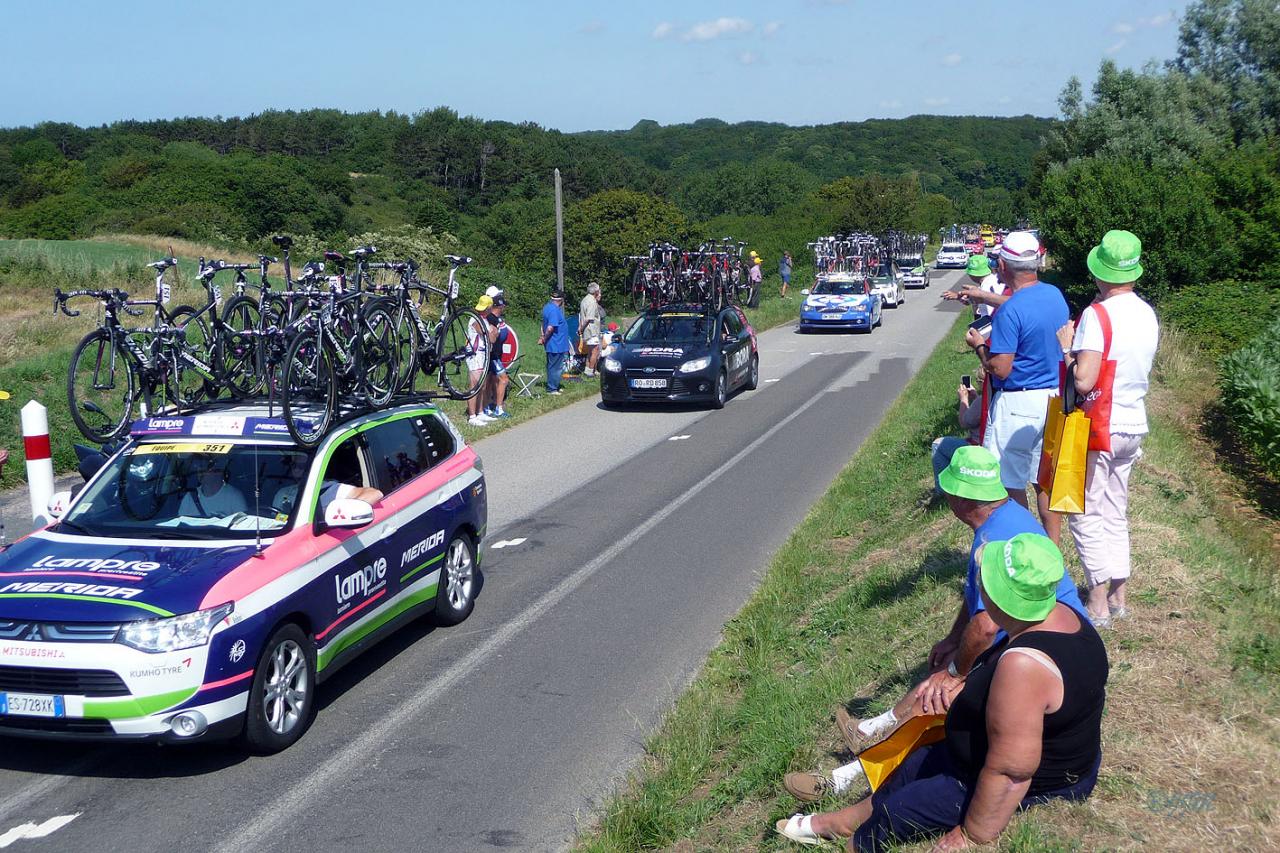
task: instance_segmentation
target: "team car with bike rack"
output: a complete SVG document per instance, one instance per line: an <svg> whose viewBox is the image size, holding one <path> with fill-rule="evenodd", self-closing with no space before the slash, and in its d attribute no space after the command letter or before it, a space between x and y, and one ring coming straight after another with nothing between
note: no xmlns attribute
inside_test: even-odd
<svg viewBox="0 0 1280 853"><path fill-rule="evenodd" d="M759 383L759 352L755 333L742 310L733 304L718 310L709 305L676 305L651 309L638 317L601 363L601 396L604 407L616 407L626 403L668 403L707 402L714 408L722 408L730 395L739 389L755 390Z"/></svg>
<svg viewBox="0 0 1280 853"><path fill-rule="evenodd" d="M296 441L277 407L253 402L212 405L179 414L158 414L135 421L116 449L85 460L86 484L74 495L59 492L49 503L54 522L0 551L0 735L71 739L188 742L238 735L250 750L265 753L285 749L303 735L315 710L317 685L378 640L419 616L454 625L471 614L480 584L479 568L487 515L487 492L480 459L435 405L426 400L401 399L385 409L343 409L313 447Z"/></svg>
<svg viewBox="0 0 1280 853"><path fill-rule="evenodd" d="M879 294L873 293L865 277L851 273L831 273L818 276L813 287L801 291L805 298L800 311L799 330L803 332L823 329L834 330L864 330L869 333L882 323L883 315L883 300Z"/></svg>

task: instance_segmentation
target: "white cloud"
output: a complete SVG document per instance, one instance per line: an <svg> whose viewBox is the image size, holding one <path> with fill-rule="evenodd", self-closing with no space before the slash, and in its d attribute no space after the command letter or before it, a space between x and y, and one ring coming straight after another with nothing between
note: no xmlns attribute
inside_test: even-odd
<svg viewBox="0 0 1280 853"><path fill-rule="evenodd" d="M752 65L756 63L760 60L759 54L751 51L742 51L737 57L740 64L745 65Z"/></svg>
<svg viewBox="0 0 1280 853"><path fill-rule="evenodd" d="M1127 39L1121 39L1108 47L1105 52L1109 55L1114 55L1124 48L1127 44Z"/></svg>
<svg viewBox="0 0 1280 853"><path fill-rule="evenodd" d="M1159 29L1173 22L1176 18L1172 12L1166 12L1148 17L1139 17L1131 21L1116 21L1111 28L1112 33L1119 36L1129 36L1140 30L1153 29Z"/></svg>
<svg viewBox="0 0 1280 853"><path fill-rule="evenodd" d="M760 31L765 38L769 38L775 35L781 30L784 25L782 21L770 21L765 24Z"/></svg>
<svg viewBox="0 0 1280 853"><path fill-rule="evenodd" d="M1136 26L1127 22L1121 21L1114 24L1111 31L1115 34L1120 35L1128 35L1134 32Z"/></svg>
<svg viewBox="0 0 1280 853"><path fill-rule="evenodd" d="M583 24L578 31L583 34L595 34L603 32L606 28L605 22L598 20L593 20Z"/></svg>
<svg viewBox="0 0 1280 853"><path fill-rule="evenodd" d="M944 106L950 103L950 98L946 97L930 97L923 100L924 105L928 107L939 107Z"/></svg>
<svg viewBox="0 0 1280 853"><path fill-rule="evenodd" d="M883 100L879 102L879 107L882 109L900 109L904 104L899 100L895 99Z"/></svg>
<svg viewBox="0 0 1280 853"><path fill-rule="evenodd" d="M1171 12L1165 12L1146 18L1139 18L1139 25L1151 28L1159 28L1167 25L1174 20L1174 14Z"/></svg>
<svg viewBox="0 0 1280 853"><path fill-rule="evenodd" d="M672 23L664 21L657 25L652 32L652 38L661 40L666 38L673 34L675 27Z"/></svg>
<svg viewBox="0 0 1280 853"><path fill-rule="evenodd" d="M721 17L713 20L701 22L694 25L681 35L683 41L704 41L713 40L724 36L739 35L749 32L753 29L753 25L748 21L742 18L732 17Z"/></svg>
<svg viewBox="0 0 1280 853"><path fill-rule="evenodd" d="M953 67L958 65L963 61L963 57L961 54L953 52L944 56L941 61L944 66Z"/></svg>

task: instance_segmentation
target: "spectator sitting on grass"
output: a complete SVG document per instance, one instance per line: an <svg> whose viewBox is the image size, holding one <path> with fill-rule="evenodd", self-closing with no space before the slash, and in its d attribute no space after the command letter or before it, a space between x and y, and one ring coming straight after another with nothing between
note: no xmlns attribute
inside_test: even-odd
<svg viewBox="0 0 1280 853"><path fill-rule="evenodd" d="M1100 732L1109 667L1105 646L1089 620L1054 597L1065 573L1062 554L1047 536L1025 533L1007 540L988 541L979 551L980 593L990 619L1004 632L1004 637L975 661L972 673L954 699L946 721L944 740L913 750L871 795L852 806L833 813L794 816L777 822L776 831L793 840L812 845L821 839L850 838L849 850L878 852L894 844L944 833L932 850L952 850L994 842L1017 811L1055 799L1086 800L1096 784L1101 759Z"/></svg>
<svg viewBox="0 0 1280 853"><path fill-rule="evenodd" d="M934 440L931 446L931 456L935 477L935 492L941 495L941 487L938 480L943 470L947 468L952 456L957 449L966 445L981 445L984 395L982 389L985 382L985 374L979 365L973 377L975 383L971 388L962 384L957 387L958 404L957 417L960 427L967 431L966 436L943 436Z"/></svg>
<svg viewBox="0 0 1280 853"><path fill-rule="evenodd" d="M855 755L884 740L905 721L920 714L945 713L981 654L999 639L1000 628L987 613L979 588L980 561L977 554L984 543L1028 533L1044 535L1043 527L1027 509L1009 499L1001 483L999 465L992 454L983 447L966 445L957 449L939 479L948 504L955 517L974 530L962 602L948 635L933 646L925 662L931 674L907 693L888 711L868 719L853 719L842 705L836 712L837 726L849 750ZM842 793L864 776L857 760L836 769L830 779L815 773L787 773L783 786L800 801L814 801L832 793ZM1087 612L1070 577L1063 574L1056 590L1057 600L1087 618Z"/></svg>

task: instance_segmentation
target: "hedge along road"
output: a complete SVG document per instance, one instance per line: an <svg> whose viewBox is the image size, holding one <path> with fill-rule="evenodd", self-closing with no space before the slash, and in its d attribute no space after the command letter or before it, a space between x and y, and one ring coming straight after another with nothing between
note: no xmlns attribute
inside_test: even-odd
<svg viewBox="0 0 1280 853"><path fill-rule="evenodd" d="M953 323L959 307L938 298L959 276L937 274L929 291L914 291L873 335L799 335L793 323L761 334L761 389L737 395L721 412L683 410L603 411L594 399L561 409L478 443L490 489L490 543L513 543L487 552L484 585L472 618L451 630L416 624L389 639L330 680L319 693L317 720L303 740L280 756L246 758L224 744L160 749L142 746L97 747L4 740L0 755L0 834L15 825L78 813L79 817L45 839L23 840L24 849L218 850L490 849L556 850L565 846L640 755L645 740L718 640L721 628L744 604L770 558L880 420L887 407Z"/></svg>

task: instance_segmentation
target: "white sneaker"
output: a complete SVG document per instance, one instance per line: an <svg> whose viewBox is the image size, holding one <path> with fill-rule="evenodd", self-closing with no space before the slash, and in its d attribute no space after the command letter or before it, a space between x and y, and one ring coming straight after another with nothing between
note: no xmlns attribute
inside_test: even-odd
<svg viewBox="0 0 1280 853"><path fill-rule="evenodd" d="M478 415L469 418L468 422L470 426L481 427L486 426L492 423L493 420L483 415Z"/></svg>

